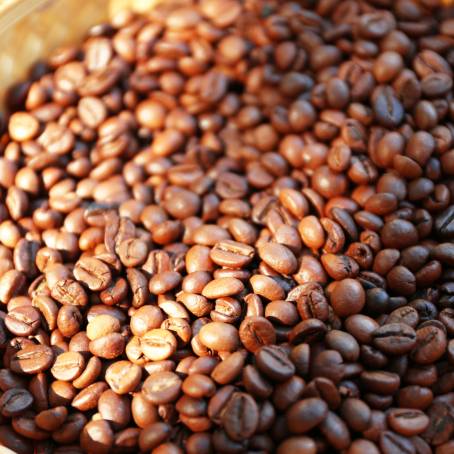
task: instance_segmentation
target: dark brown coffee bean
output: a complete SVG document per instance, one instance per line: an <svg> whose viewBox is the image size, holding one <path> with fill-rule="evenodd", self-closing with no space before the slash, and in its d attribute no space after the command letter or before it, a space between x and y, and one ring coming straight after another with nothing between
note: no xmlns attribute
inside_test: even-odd
<svg viewBox="0 0 454 454"><path fill-rule="evenodd" d="M372 334L374 345L385 353L392 354L404 354L412 350L416 343L416 333L411 327L403 323L389 323L377 328Z"/></svg>
<svg viewBox="0 0 454 454"><path fill-rule="evenodd" d="M321 321L314 318L310 318L305 320L294 326L289 335L289 341L293 344L299 344L303 342L309 343L313 343L323 338L327 330L327 326Z"/></svg>
<svg viewBox="0 0 454 454"><path fill-rule="evenodd" d="M435 228L438 235L443 239L448 240L454 238L454 210L452 206L450 206L440 214L436 217L435 224Z"/></svg>
<svg viewBox="0 0 454 454"><path fill-rule="evenodd" d="M350 278L346 278L336 284L330 296L331 305L338 316L346 317L360 312L364 306L365 302L365 292L359 281Z"/></svg>
<svg viewBox="0 0 454 454"><path fill-rule="evenodd" d="M290 378L295 372L295 366L290 360L285 352L277 347L273 346L264 346L255 352L257 366L261 372L274 381L284 381Z"/></svg>
<svg viewBox="0 0 454 454"><path fill-rule="evenodd" d="M399 375L390 372L382 371L365 371L361 373L360 379L362 383L368 391L375 392L382 394L393 394L399 387L400 383L400 379Z"/></svg>
<svg viewBox="0 0 454 454"><path fill-rule="evenodd" d="M8 417L14 417L22 414L32 406L34 400L32 395L26 389L16 388L10 388L1 396L0 401L0 411L3 416Z"/></svg>
<svg viewBox="0 0 454 454"><path fill-rule="evenodd" d="M429 418L420 410L400 408L402 409L393 409L388 413L387 418L388 423L393 430L398 433L405 436L412 436L423 432L429 426Z"/></svg>
<svg viewBox="0 0 454 454"><path fill-rule="evenodd" d="M400 452L405 453L412 454L416 453L415 447L408 438L399 435L394 432L388 431L384 431L380 436L379 442L381 451L387 454L394 452Z"/></svg>
<svg viewBox="0 0 454 454"><path fill-rule="evenodd" d="M326 438L330 444L330 445L339 450L347 448L351 443L350 434L348 428L343 420L335 413L330 411L320 425L320 430Z"/></svg>
<svg viewBox="0 0 454 454"><path fill-rule="evenodd" d="M26 454L34 451L33 450L32 443L28 440L15 432L12 427L3 424L0 428L0 442L11 452L22 454Z"/></svg>
<svg viewBox="0 0 454 454"><path fill-rule="evenodd" d="M258 407L255 401L250 395L243 393L233 393L226 405L224 411L222 418L222 423L225 430L231 439L238 441L250 438L256 431L259 421L259 416Z"/></svg>
<svg viewBox="0 0 454 454"><path fill-rule="evenodd" d="M416 344L411 354L414 361L419 364L430 364L436 361L445 353L447 345L446 335L444 331L436 326L428 325L418 329L416 332Z"/></svg>
<svg viewBox="0 0 454 454"><path fill-rule="evenodd" d="M373 108L377 121L383 126L390 128L395 128L403 121L404 111L403 107L391 88L391 87L385 85L376 88L372 96Z"/></svg>
<svg viewBox="0 0 454 454"><path fill-rule="evenodd" d="M325 419L328 414L328 408L325 402L318 398L310 398L301 400L293 404L286 412L286 417L289 430L293 433L305 433L317 426Z"/></svg>

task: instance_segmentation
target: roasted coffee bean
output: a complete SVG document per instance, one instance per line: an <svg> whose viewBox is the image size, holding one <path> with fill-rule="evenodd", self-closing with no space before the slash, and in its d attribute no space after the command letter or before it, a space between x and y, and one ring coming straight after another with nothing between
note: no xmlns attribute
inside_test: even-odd
<svg viewBox="0 0 454 454"><path fill-rule="evenodd" d="M79 260L76 264L74 270L74 275L76 279L86 285L91 291L98 291L105 290L111 282L111 272L105 263L98 259L90 257Z"/></svg>
<svg viewBox="0 0 454 454"><path fill-rule="evenodd" d="M0 411L3 416L8 417L14 417L22 414L26 412L32 405L34 400L32 394L25 389L17 388L10 388L1 396L0 401Z"/></svg>
<svg viewBox="0 0 454 454"><path fill-rule="evenodd" d="M330 296L331 304L336 314L341 317L346 317L360 312L364 306L366 298L365 292L360 282L350 278L346 278L336 284Z"/></svg>
<svg viewBox="0 0 454 454"><path fill-rule="evenodd" d="M416 330L416 345L411 353L413 361L419 364L431 364L438 360L443 355L446 350L447 344L446 334L443 330L435 325L427 325Z"/></svg>
<svg viewBox="0 0 454 454"><path fill-rule="evenodd" d="M83 449L89 452L90 451L97 450L101 453L108 453L112 447L114 442L114 435L110 425L106 420L102 419L94 421L90 421L83 429L80 436L80 444Z"/></svg>
<svg viewBox="0 0 454 454"><path fill-rule="evenodd" d="M145 381L142 388L143 393L145 398L155 405L159 405L169 403L175 401L180 393L181 385L181 380L174 372L157 372L150 375Z"/></svg>
<svg viewBox="0 0 454 454"><path fill-rule="evenodd" d="M157 5L144 16L124 11L90 30L81 46L66 46L33 67L28 79L7 93L8 116L1 117L0 208L0 345L3 354L0 375L0 445L19 453L110 452L196 453L289 452L402 453L450 452L453 433L454 298L453 199L454 152L452 82L454 22L446 2L399 0L395 2L324 1L318 2L203 0L182 5Z"/></svg>
<svg viewBox="0 0 454 454"><path fill-rule="evenodd" d="M273 269L278 272L285 275L291 274L295 272L297 268L297 262L295 257L291 251L285 246L281 244L275 243L265 243L258 251L260 258L266 263Z"/></svg>
<svg viewBox="0 0 454 454"><path fill-rule="evenodd" d="M411 327L404 323L389 323L377 328L372 334L373 342L376 347L385 353L393 355L399 355L407 353L413 349L416 344L416 333Z"/></svg>
<svg viewBox="0 0 454 454"><path fill-rule="evenodd" d="M259 421L259 410L256 402L250 395L243 393L233 393L229 400L224 408L222 419L222 424L226 432L231 439L238 441L251 437L256 431Z"/></svg>
<svg viewBox="0 0 454 454"><path fill-rule="evenodd" d="M375 89L372 95L372 104L374 113L379 124L388 128L395 128L402 122L404 115L404 108L390 86L383 85L385 86L380 86Z"/></svg>
<svg viewBox="0 0 454 454"><path fill-rule="evenodd" d="M88 298L85 291L81 285L77 282L71 279L62 279L57 281L51 289L51 296L57 301L62 304L72 305L77 306L85 306L88 302Z"/></svg>
<svg viewBox="0 0 454 454"><path fill-rule="evenodd" d="M101 395L109 386L104 382L95 382L79 392L72 401L72 406L81 411L91 410L97 407L99 399Z"/></svg>
<svg viewBox="0 0 454 454"><path fill-rule="evenodd" d="M397 434L391 431L385 431L380 434L379 443L381 451L386 454L394 452L400 452L404 453L415 454L416 450L411 440L407 438Z"/></svg>
<svg viewBox="0 0 454 454"><path fill-rule="evenodd" d="M293 433L305 433L317 426L325 419L328 414L328 408L326 403L322 399L314 397L301 400L293 404L286 412L286 418L289 430Z"/></svg>
<svg viewBox="0 0 454 454"><path fill-rule="evenodd" d="M47 431L52 432L60 428L66 419L68 414L68 410L63 406L58 406L48 410L44 410L39 413L35 416L35 423L39 428Z"/></svg>
<svg viewBox="0 0 454 454"><path fill-rule="evenodd" d="M255 352L257 366L262 373L274 381L284 381L290 378L295 372L295 367L288 357L285 351L282 350L275 346L264 346Z"/></svg>
<svg viewBox="0 0 454 454"><path fill-rule="evenodd" d="M321 423L319 427L321 432L328 441L335 449L339 450L344 449L351 444L350 434L348 428L345 423L336 413L329 411L327 416Z"/></svg>
<svg viewBox="0 0 454 454"><path fill-rule="evenodd" d="M210 257L213 261L215 263L221 266L232 268L240 268L245 266L251 262L255 253L254 249L248 245L230 240L225 240L216 244L210 252Z"/></svg>
<svg viewBox="0 0 454 454"><path fill-rule="evenodd" d="M245 362L245 355L242 351L238 351L233 353L221 362L215 366L211 373L211 377L220 385L225 385L232 382L237 378L244 366Z"/></svg>
<svg viewBox="0 0 454 454"><path fill-rule="evenodd" d="M85 360L82 354L77 352L66 352L57 356L51 370L52 375L58 380L68 381L72 381L79 377L84 369L85 365Z"/></svg>
<svg viewBox="0 0 454 454"><path fill-rule="evenodd" d="M247 350L254 353L262 346L274 344L276 337L275 331L273 326L266 318L259 316L252 316L244 319L239 328L239 336L242 343Z"/></svg>
<svg viewBox="0 0 454 454"><path fill-rule="evenodd" d="M392 409L387 416L387 420L390 427L396 432L405 436L412 436L424 432L429 424L429 419L421 410L401 408L399 409Z"/></svg>
<svg viewBox="0 0 454 454"><path fill-rule="evenodd" d="M23 307L18 307L13 310L8 312L8 314L5 318L5 325L8 330L13 334L17 336L28 336L33 335L37 331L40 326L40 315L38 311L34 308L30 306L21 306Z"/></svg>
<svg viewBox="0 0 454 454"><path fill-rule="evenodd" d="M34 346L28 346L20 350L11 357L10 367L13 372L25 374L35 374L47 370L52 364L54 357L52 350L50 347L43 345L38 345Z"/></svg>
<svg viewBox="0 0 454 454"><path fill-rule="evenodd" d="M360 379L365 388L369 391L378 393L383 394L393 394L399 387L400 383L400 379L399 375L390 372L382 371L365 371L361 373Z"/></svg>
<svg viewBox="0 0 454 454"><path fill-rule="evenodd" d="M238 330L233 326L229 324L220 322L211 322L202 327L198 335L201 343L207 347L216 351L233 351L239 346L239 339Z"/></svg>

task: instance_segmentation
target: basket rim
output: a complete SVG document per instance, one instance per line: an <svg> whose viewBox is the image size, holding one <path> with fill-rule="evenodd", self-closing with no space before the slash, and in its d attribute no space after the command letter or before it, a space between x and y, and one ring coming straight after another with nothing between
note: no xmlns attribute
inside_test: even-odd
<svg viewBox="0 0 454 454"><path fill-rule="evenodd" d="M4 32L24 17L42 7L46 7L46 4L50 4L55 0L14 0L2 5L0 4L0 33Z"/></svg>

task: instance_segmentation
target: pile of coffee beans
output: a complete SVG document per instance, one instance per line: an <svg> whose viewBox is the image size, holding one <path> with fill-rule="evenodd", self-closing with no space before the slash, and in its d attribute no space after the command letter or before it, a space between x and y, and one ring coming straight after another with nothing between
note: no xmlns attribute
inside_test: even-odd
<svg viewBox="0 0 454 454"><path fill-rule="evenodd" d="M199 0L176 7L167 2L144 17L122 12L109 23L92 27L82 45L62 48L32 68L29 79L12 88L8 99L10 114L0 125L0 443L20 454L135 453L172 454L246 453L447 454L454 451L454 9L440 8L438 0Z"/></svg>

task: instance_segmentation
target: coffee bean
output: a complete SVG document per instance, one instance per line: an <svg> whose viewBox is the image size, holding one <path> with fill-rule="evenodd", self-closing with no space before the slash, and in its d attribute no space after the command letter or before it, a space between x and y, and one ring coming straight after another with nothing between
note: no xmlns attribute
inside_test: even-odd
<svg viewBox="0 0 454 454"><path fill-rule="evenodd" d="M368 428L369 426L371 415L371 409L366 403L359 399L355 398L348 398L342 403L341 410L341 414L344 420L347 424L349 428L355 431L362 432Z"/></svg>
<svg viewBox="0 0 454 454"><path fill-rule="evenodd" d="M411 327L403 323L389 323L377 328L372 334L374 345L385 353L394 354L404 354L412 350L416 343L416 333Z"/></svg>
<svg viewBox="0 0 454 454"><path fill-rule="evenodd" d="M409 436L416 435L423 432L429 426L429 419L421 410L400 408L402 409L393 409L388 413L387 420L391 428L398 433L405 436Z"/></svg>
<svg viewBox="0 0 454 454"><path fill-rule="evenodd" d="M291 251L285 246L277 243L266 243L258 250L260 258L272 268L276 271L282 274L286 275L291 274L296 271L297 266L297 262L295 257Z"/></svg>
<svg viewBox="0 0 454 454"><path fill-rule="evenodd" d="M90 290L94 291L98 291L106 289L110 283L111 279L111 273L107 265L100 260L95 258L85 258L78 261L74 269L74 275L77 280L87 285Z"/></svg>
<svg viewBox="0 0 454 454"><path fill-rule="evenodd" d="M404 115L404 111L403 107L393 91L390 87L385 85L386 86L380 86L375 89L372 96L373 110L377 120L381 125L390 128L395 128L402 122Z"/></svg>
<svg viewBox="0 0 454 454"><path fill-rule="evenodd" d="M177 341L174 335L169 331L165 329L152 329L144 334L141 340L142 351L146 358L152 361L157 361L169 358L175 351L177 347Z"/></svg>
<svg viewBox="0 0 454 454"><path fill-rule="evenodd" d="M105 382L95 382L79 392L72 401L72 406L81 411L91 410L97 407L99 399L101 395L108 387Z"/></svg>
<svg viewBox="0 0 454 454"><path fill-rule="evenodd" d="M448 240L453 238L454 234L454 224L453 220L454 212L452 206L450 206L435 218L435 229L437 234L443 239Z"/></svg>
<svg viewBox="0 0 454 454"><path fill-rule="evenodd" d="M239 337L244 347L249 351L255 353L260 347L273 344L275 341L276 337L273 325L264 317L256 316L252 316L244 319L239 328Z"/></svg>
<svg viewBox="0 0 454 454"><path fill-rule="evenodd" d="M350 446L351 442L349 430L344 422L336 413L329 411L326 417L320 424L320 431L326 438L330 444L330 445L339 450L343 449Z"/></svg>
<svg viewBox="0 0 454 454"><path fill-rule="evenodd" d="M243 393L233 393L226 405L224 411L222 418L222 424L226 432L230 438L237 441L241 441L245 438L250 438L256 431L259 421L259 414L258 407L255 401L250 395Z"/></svg>
<svg viewBox="0 0 454 454"><path fill-rule="evenodd" d="M29 346L22 349L12 356L10 366L12 371L16 373L31 374L35 374L47 370L52 364L54 357L52 350L50 347L43 345L37 345L35 346Z"/></svg>
<svg viewBox="0 0 454 454"><path fill-rule="evenodd" d="M3 416L8 417L12 417L17 416L22 414L32 406L33 402L33 397L26 389L16 388L10 388L1 396L0 401L0 411Z"/></svg>
<svg viewBox="0 0 454 454"><path fill-rule="evenodd" d="M416 345L412 351L411 354L414 361L419 364L431 364L439 359L444 353L446 351L447 343L446 335L444 331L436 326L427 325L418 329L416 332Z"/></svg>
<svg viewBox="0 0 454 454"><path fill-rule="evenodd" d="M290 378L295 372L295 367L286 354L286 353L277 347L273 346L264 346L255 352L257 366L261 372L274 381L284 381Z"/></svg>
<svg viewBox="0 0 454 454"><path fill-rule="evenodd" d="M225 385L232 382L237 378L244 366L245 362L245 355L240 351L238 351L233 353L217 365L216 366L211 373L211 376L218 384Z"/></svg>
<svg viewBox="0 0 454 454"><path fill-rule="evenodd" d="M49 59L33 66L28 80L8 91L9 117L0 117L1 154L0 255L0 346L4 355L0 375L0 444L16 452L146 452L165 453L316 452L375 453L450 451L454 427L451 414L454 353L452 214L454 137L448 123L452 116L453 55L450 48L454 27L448 10L434 2L399 1L372 9L360 2L240 2L236 0L203 0L183 6L160 5L144 16L121 12L108 23L92 27L81 46L69 45L54 52Z"/></svg>
<svg viewBox="0 0 454 454"><path fill-rule="evenodd" d="M219 264L217 265L233 268L240 268L247 265L252 261L255 252L253 248L245 244L244 244L230 240L225 240L216 244L210 252L210 256L214 263Z"/></svg>
<svg viewBox="0 0 454 454"><path fill-rule="evenodd" d="M48 410L44 410L39 413L35 416L35 423L39 428L47 431L52 432L59 429L64 422L68 414L66 407L62 406L58 406Z"/></svg>
<svg viewBox="0 0 454 454"><path fill-rule="evenodd" d="M273 391L273 387L271 383L263 377L263 375L253 366L249 365L244 368L243 372L242 377L246 390L251 394L256 397L260 398L265 399L271 396Z"/></svg>
<svg viewBox="0 0 454 454"><path fill-rule="evenodd" d="M376 392L382 394L393 394L399 387L400 382L400 378L397 374L385 371L365 371L361 373L360 379L363 384L369 391Z"/></svg>
<svg viewBox="0 0 454 454"><path fill-rule="evenodd" d="M95 450L101 453L108 453L112 447L114 440L114 435L109 423L105 420L101 419L96 421L90 421L83 429L80 438L81 447L88 452Z"/></svg>
<svg viewBox="0 0 454 454"><path fill-rule="evenodd" d="M328 408L325 402L318 398L314 397L298 401L289 408L286 413L286 418L289 430L293 433L299 434L308 432L308 431L317 426L325 419L328 414Z"/></svg>
<svg viewBox="0 0 454 454"><path fill-rule="evenodd" d="M84 358L81 353L75 352L66 352L57 356L51 370L52 375L58 380L68 381L72 381L79 377L83 370L85 366L85 362Z"/></svg>
<svg viewBox="0 0 454 454"><path fill-rule="evenodd" d="M245 288L241 281L235 278L231 277L232 278L227 277L215 279L208 283L204 288L202 292L202 295L208 298L212 299L230 296L235 295L241 292Z"/></svg>
<svg viewBox="0 0 454 454"><path fill-rule="evenodd" d="M12 333L17 336L29 336L34 334L40 326L40 315L38 311L34 308L30 306L22 306L8 312L8 314L5 318L5 324L7 329Z"/></svg>
<svg viewBox="0 0 454 454"><path fill-rule="evenodd" d="M15 112L11 117L9 121L9 133L12 139L20 142L29 140L35 137L39 130L39 123L37 119L30 114L25 112Z"/></svg>
<svg viewBox="0 0 454 454"><path fill-rule="evenodd" d="M26 454L33 451L33 446L31 442L18 434L14 431L12 427L8 427L7 425L2 425L0 428L0 442L12 452L22 454Z"/></svg>
<svg viewBox="0 0 454 454"><path fill-rule="evenodd" d="M112 425L114 429L120 429L125 427L128 423L130 419L130 406L129 399L124 396L120 396L111 390L106 390L101 395L98 401L98 408L100 415Z"/></svg>
<svg viewBox="0 0 454 454"><path fill-rule="evenodd" d="M415 453L416 451L414 446L410 440L395 433L390 431L384 431L380 436L379 442L381 451L387 454L388 453L394 452L397 450L403 453Z"/></svg>
<svg viewBox="0 0 454 454"><path fill-rule="evenodd" d="M155 372L157 373L150 374L143 384L142 391L147 400L156 405L160 405L172 402L176 400L180 392L182 381L174 372Z"/></svg>
<svg viewBox="0 0 454 454"><path fill-rule="evenodd" d="M316 342L322 338L323 338L327 330L326 325L321 321L317 319L313 318L308 319L303 321L294 326L289 334L289 341L293 344L298 344L302 342L311 343Z"/></svg>
<svg viewBox="0 0 454 454"><path fill-rule="evenodd" d="M140 381L142 373L140 367L127 361L119 361L110 365L106 371L105 378L110 387L118 394L125 394L131 392L136 388Z"/></svg>
<svg viewBox="0 0 454 454"><path fill-rule="evenodd" d="M338 351L332 350L326 350L319 353L314 359L312 365L311 372L314 377L325 377L330 379L335 383L339 382L344 376L345 370L343 362L342 357Z"/></svg>
<svg viewBox="0 0 454 454"><path fill-rule="evenodd" d="M314 440L308 437L304 436L295 436L288 438L280 444L277 450L277 454L284 454L288 452L299 452L302 454L315 454L317 448Z"/></svg>
<svg viewBox="0 0 454 454"><path fill-rule="evenodd" d="M285 293L281 286L272 278L268 276L262 275L255 275L250 278L250 283L255 294L262 296L270 300L281 300L285 298Z"/></svg>
<svg viewBox="0 0 454 454"><path fill-rule="evenodd" d="M219 322L212 322L202 327L199 333L200 341L207 347L216 351L233 351L238 347L239 343L238 332L236 328L230 324Z"/></svg>
<svg viewBox="0 0 454 454"><path fill-rule="evenodd" d="M335 312L338 316L345 317L358 313L359 313L364 306L365 302L365 293L363 288L357 280L346 278L336 284L330 297L331 303Z"/></svg>

